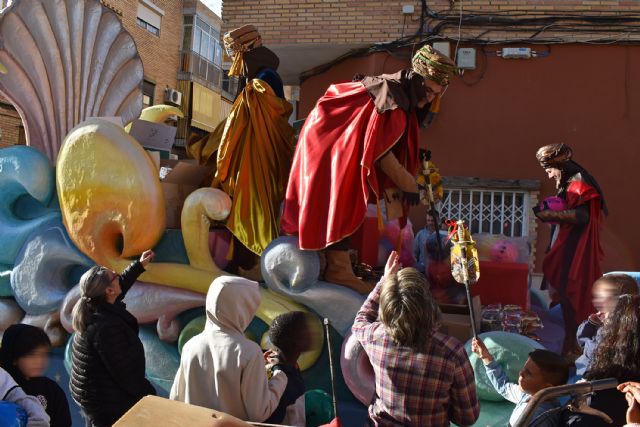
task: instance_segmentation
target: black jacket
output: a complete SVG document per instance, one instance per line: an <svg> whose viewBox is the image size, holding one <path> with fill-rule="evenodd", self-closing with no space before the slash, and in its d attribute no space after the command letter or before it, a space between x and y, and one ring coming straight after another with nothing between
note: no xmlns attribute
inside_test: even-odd
<svg viewBox="0 0 640 427"><path fill-rule="evenodd" d="M19 382L24 392L31 396L35 396L43 405L51 420L50 427L71 427L72 423L67 398L64 392L56 382L46 377L36 377L28 380L23 380Z"/></svg>
<svg viewBox="0 0 640 427"><path fill-rule="evenodd" d="M92 421L94 426L110 426L145 395L155 394L155 390L145 377L145 363L144 350L138 335L138 323L134 316L127 311L123 301L124 296L144 269L139 261L135 261L119 276L122 293L114 304L98 303L95 311L91 317L86 330L83 334L75 333L72 345L72 365L70 387L71 395Z"/></svg>

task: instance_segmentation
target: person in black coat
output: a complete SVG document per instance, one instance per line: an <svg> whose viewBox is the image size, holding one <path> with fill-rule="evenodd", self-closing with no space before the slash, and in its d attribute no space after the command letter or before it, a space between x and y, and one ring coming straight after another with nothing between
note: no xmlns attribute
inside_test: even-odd
<svg viewBox="0 0 640 427"><path fill-rule="evenodd" d="M9 373L26 394L36 397L50 417L50 427L70 427L72 423L67 398L61 387L53 380L43 375L47 367L51 345L50 339L42 329L31 325L23 324L15 324L8 327L4 332L2 338L2 345L0 349L0 366Z"/></svg>
<svg viewBox="0 0 640 427"><path fill-rule="evenodd" d="M145 377L145 363L144 350L138 335L139 330L136 318L127 311L123 300L126 293L155 255L151 250L147 250L120 275L107 268L94 266L80 278L80 287L81 297L74 308L73 315L73 326L76 333L73 338L72 347L72 364L70 386L72 396L82 409L87 417L87 425L94 427L110 426L142 398L147 395L155 395L155 389Z"/></svg>

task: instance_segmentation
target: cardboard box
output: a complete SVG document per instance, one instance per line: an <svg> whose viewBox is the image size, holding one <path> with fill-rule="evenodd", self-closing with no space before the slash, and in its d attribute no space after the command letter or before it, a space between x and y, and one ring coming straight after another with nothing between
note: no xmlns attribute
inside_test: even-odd
<svg viewBox="0 0 640 427"><path fill-rule="evenodd" d="M175 140L177 129L176 127L150 122L143 120L137 119L132 122L132 125L130 131L130 135L134 138L144 147L170 152Z"/></svg>
<svg viewBox="0 0 640 427"><path fill-rule="evenodd" d="M159 171L161 183L165 199L166 228L181 228L181 214L185 199L194 191L198 189L202 181L209 172L209 168L200 165L194 160L183 160L161 159Z"/></svg>
<svg viewBox="0 0 640 427"><path fill-rule="evenodd" d="M152 149L153 148L147 148L146 151L149 152L157 153L159 159L172 159L172 154L168 151Z"/></svg>
<svg viewBox="0 0 640 427"><path fill-rule="evenodd" d="M442 315L442 321L440 331L445 334L452 336L464 343L472 337L472 331L468 305L446 304L439 304ZM476 332L480 334L481 320L481 308L480 297L476 296L472 300L474 308Z"/></svg>

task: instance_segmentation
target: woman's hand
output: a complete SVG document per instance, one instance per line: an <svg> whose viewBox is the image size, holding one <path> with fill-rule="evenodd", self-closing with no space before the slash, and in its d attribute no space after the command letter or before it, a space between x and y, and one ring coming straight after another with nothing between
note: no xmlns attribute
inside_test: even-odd
<svg viewBox="0 0 640 427"><path fill-rule="evenodd" d="M145 250L141 255L139 261L142 265L145 269L147 265L152 261L155 256L155 253L151 250Z"/></svg>
<svg viewBox="0 0 640 427"><path fill-rule="evenodd" d="M628 424L635 423L640 423L640 383L636 382L626 382L617 386L618 390L624 393L628 404L628 408L626 416L626 420Z"/></svg>
<svg viewBox="0 0 640 427"><path fill-rule="evenodd" d="M396 251L392 251L387 261L384 272L384 277L388 277L391 275L395 275L399 269L400 267L399 260L399 256L397 252Z"/></svg>

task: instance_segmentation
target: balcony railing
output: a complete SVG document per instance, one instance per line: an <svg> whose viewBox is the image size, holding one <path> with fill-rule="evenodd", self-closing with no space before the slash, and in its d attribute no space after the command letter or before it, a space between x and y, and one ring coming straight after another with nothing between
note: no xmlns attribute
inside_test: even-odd
<svg viewBox="0 0 640 427"><path fill-rule="evenodd" d="M181 54L181 65L180 72L189 73L206 81L214 85L215 87L220 88L222 72L221 68L193 51L186 52L182 51Z"/></svg>

